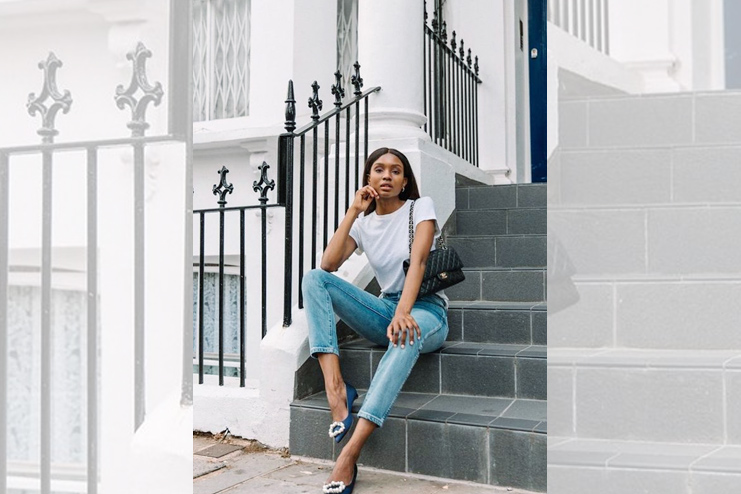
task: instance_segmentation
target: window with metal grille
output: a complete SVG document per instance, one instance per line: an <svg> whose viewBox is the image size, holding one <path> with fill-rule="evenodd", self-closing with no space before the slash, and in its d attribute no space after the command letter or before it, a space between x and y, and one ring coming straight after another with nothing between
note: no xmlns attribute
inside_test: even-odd
<svg viewBox="0 0 741 494"><path fill-rule="evenodd" d="M337 66L343 76L343 87L350 87L350 82L353 72L354 74L353 65L358 59L358 33L357 29L358 21L358 4L357 0L338 0L337 7Z"/></svg>
<svg viewBox="0 0 741 494"><path fill-rule="evenodd" d="M193 121L213 120L247 116L249 112L250 19L251 0L194 0L193 17Z"/></svg>

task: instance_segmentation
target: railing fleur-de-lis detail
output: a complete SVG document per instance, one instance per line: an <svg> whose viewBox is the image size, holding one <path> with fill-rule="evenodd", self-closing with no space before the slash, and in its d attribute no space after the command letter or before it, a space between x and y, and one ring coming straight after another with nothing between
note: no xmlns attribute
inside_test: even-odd
<svg viewBox="0 0 741 494"><path fill-rule="evenodd" d="M42 91L37 97L34 92L29 94L27 106L29 114L33 116L40 112L42 119L42 127L36 131L42 138L42 142L47 143L52 143L54 138L59 132L54 128L56 115L60 109L66 114L69 110L72 103L72 98L69 91L65 90L63 94L58 91L56 80L56 70L64 64L56 57L54 53L50 52L47 59L38 63L38 67L44 71L44 82ZM53 101L49 107L45 106L45 102L49 97Z"/></svg>
<svg viewBox="0 0 741 494"><path fill-rule="evenodd" d="M463 60L465 56L464 41L462 38L460 41L459 55L461 60Z"/></svg>
<svg viewBox="0 0 741 494"><path fill-rule="evenodd" d="M446 23L444 20L442 24L441 37L443 43L447 43L447 28Z"/></svg>
<svg viewBox="0 0 741 494"><path fill-rule="evenodd" d="M319 112L322 108L322 102L319 98L318 91L320 87L316 80L311 85L313 92L312 96L308 100L308 105L312 110L312 114L311 118L314 120L319 120Z"/></svg>
<svg viewBox="0 0 741 494"><path fill-rule="evenodd" d="M457 46L456 41L456 32L452 30L451 47L452 49L455 54L456 46Z"/></svg>
<svg viewBox="0 0 741 494"><path fill-rule="evenodd" d="M227 182L226 175L229 171L224 165L218 173L220 174L220 183L214 185L212 190L214 195L221 195L217 202L222 209L227 203L225 197L227 193L231 194L233 191L233 185Z"/></svg>
<svg viewBox="0 0 741 494"><path fill-rule="evenodd" d="M478 56L475 56L474 70L476 75L478 76L479 75L479 71Z"/></svg>
<svg viewBox="0 0 741 494"><path fill-rule="evenodd" d="M289 80L288 89L286 102L285 119L285 123L284 125L287 132L293 132L296 127L296 109L295 105L296 101L294 95L293 82Z"/></svg>
<svg viewBox="0 0 741 494"><path fill-rule="evenodd" d="M260 193L259 200L261 204L266 204L268 200L267 196L267 192L275 188L275 180L269 180L267 175L267 171L270 167L264 160L261 166L260 164L259 170L261 171L261 176L259 181L253 181L253 190Z"/></svg>
<svg viewBox="0 0 741 494"><path fill-rule="evenodd" d="M472 62L471 49L469 48L467 52L468 54L466 60L469 70L472 66Z"/></svg>
<svg viewBox="0 0 741 494"><path fill-rule="evenodd" d="M342 86L342 75L339 70L334 73L336 83L331 86L331 94L335 96L335 100L334 105L339 108L342 104L342 100L345 95L345 90Z"/></svg>
<svg viewBox="0 0 741 494"><path fill-rule="evenodd" d="M139 42L135 50L128 53L126 58L132 61L133 68L131 81L128 88L124 89L123 85L117 85L115 99L118 107L123 110L126 104L132 109L132 120L126 124L132 131L132 136L137 137L143 136L149 125L144 119L148 104L152 101L156 107L160 103L164 93L161 84L157 81L153 86L148 82L146 71L146 59L152 57L152 52ZM139 88L144 93L138 100L133 96Z"/></svg>
<svg viewBox="0 0 741 494"><path fill-rule="evenodd" d="M357 61L353 66L355 70L355 74L351 78L351 83L355 88L353 95L358 96L362 94L363 80L360 74L360 65Z"/></svg>

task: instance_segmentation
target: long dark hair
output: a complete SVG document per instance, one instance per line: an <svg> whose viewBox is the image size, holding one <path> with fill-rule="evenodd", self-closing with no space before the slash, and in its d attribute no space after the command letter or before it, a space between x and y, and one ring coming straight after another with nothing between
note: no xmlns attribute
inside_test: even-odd
<svg viewBox="0 0 741 494"><path fill-rule="evenodd" d="M386 154L391 154L399 158L403 166L403 176L407 179L407 183L403 190L398 197L405 202L408 199L418 199L420 196L416 180L408 159L402 152L392 148L382 147L372 152L368 157L365 163L363 175L363 181L362 186L369 185L369 176L371 168L376 161L382 156ZM365 211L366 216L370 215L376 208L376 202L374 199Z"/></svg>

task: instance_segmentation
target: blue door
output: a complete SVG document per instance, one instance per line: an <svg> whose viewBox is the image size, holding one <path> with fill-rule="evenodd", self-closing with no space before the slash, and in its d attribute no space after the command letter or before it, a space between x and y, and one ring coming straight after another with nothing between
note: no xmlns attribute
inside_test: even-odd
<svg viewBox="0 0 741 494"><path fill-rule="evenodd" d="M533 183L547 181L547 87L546 26L546 0L528 0L528 27L529 35L528 40L530 49L529 60L530 129L531 147L531 174Z"/></svg>

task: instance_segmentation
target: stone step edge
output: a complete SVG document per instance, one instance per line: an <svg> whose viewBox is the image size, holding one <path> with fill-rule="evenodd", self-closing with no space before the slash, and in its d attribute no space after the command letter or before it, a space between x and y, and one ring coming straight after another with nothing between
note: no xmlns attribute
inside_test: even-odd
<svg viewBox="0 0 741 494"><path fill-rule="evenodd" d="M648 283L654 282L663 283L680 283L685 284L689 283L726 282L741 282L741 272L736 273L698 273L676 274L650 274L646 273L628 274L617 273L613 274L575 274L570 279L576 284L581 284L585 285L589 284L622 283L634 284L643 282ZM463 270L468 269L464 267Z"/></svg>
<svg viewBox="0 0 741 494"><path fill-rule="evenodd" d="M432 408L423 410L393 406L388 416L390 417L423 422L433 422L474 427L501 429L538 434L547 434L547 420L528 419L512 417L503 417L502 414L506 413L506 408L500 415L494 416L461 413L438 410ZM289 406L293 408L305 408L329 412L328 405L311 399L323 393L317 393L301 400L295 400ZM360 408L360 404L356 403L353 406L353 413L357 414ZM363 396L367 389L358 389L359 396ZM442 394L433 396L470 396L468 395L457 395ZM546 400L527 400L541 402ZM501 398L510 399L514 402L515 398Z"/></svg>
<svg viewBox="0 0 741 494"><path fill-rule="evenodd" d="M674 210L692 210L725 209L736 209L741 205L741 201L720 201L672 202L654 202L650 203L642 202L637 203L633 202L621 202L601 204L593 204L566 202L551 200L549 202L547 215L549 218L555 213L591 213L597 211L604 212L602 211L613 212L618 211L623 212L630 211L649 212L665 210L669 209Z"/></svg>
<svg viewBox="0 0 741 494"><path fill-rule="evenodd" d="M495 185L485 184L459 185L454 186L456 189L473 188L501 188L524 187L536 187L547 188L547 182L541 183L525 183L503 184L499 184Z"/></svg>
<svg viewBox="0 0 741 494"><path fill-rule="evenodd" d="M464 239L473 238L477 239L486 238L534 238L541 237L546 238L548 233L532 233L530 234L483 234L479 235L465 234L450 234L446 236L446 241L449 241L451 239Z"/></svg>
<svg viewBox="0 0 741 494"><path fill-rule="evenodd" d="M527 272L531 271L536 272L542 272L547 270L547 266L525 266L519 267L497 266L477 266L473 267L465 266L461 269L464 271L485 271L508 272Z"/></svg>
<svg viewBox="0 0 741 494"><path fill-rule="evenodd" d="M547 211L547 205L543 205L541 206L513 206L503 207L481 208L457 208L453 211L456 213L487 212L502 211L518 211L522 210L531 211L539 211L537 210Z"/></svg>
<svg viewBox="0 0 741 494"><path fill-rule="evenodd" d="M547 359L547 345L523 345L492 343L475 342L465 341L446 341L441 349L429 353L432 354L476 356L479 357L514 358ZM357 351L372 351L385 352L387 347L376 345L366 340L354 340L340 345L341 349Z"/></svg>
<svg viewBox="0 0 741 494"><path fill-rule="evenodd" d="M547 311L547 302L541 302L537 303L529 302L512 302L490 301L470 301L450 300L448 310L486 310L519 311L533 311L538 312Z"/></svg>
<svg viewBox="0 0 741 494"><path fill-rule="evenodd" d="M596 467L621 469L664 470L673 470L709 473L727 473L741 475L741 446L736 445L671 443L624 441L569 438L560 438L549 436L548 457L549 466Z"/></svg>
<svg viewBox="0 0 741 494"><path fill-rule="evenodd" d="M741 149L741 140L737 141L705 142L688 142L673 144L651 144L637 145L633 144L617 145L608 146L604 145L590 146L565 146L560 148L559 153L560 156L587 153L603 153L632 151L639 152L648 150L653 151L669 151L695 149L699 150L728 149Z"/></svg>
<svg viewBox="0 0 741 494"><path fill-rule="evenodd" d="M726 371L741 371L741 349L735 350L702 350L670 349L666 350L648 349L602 348L593 349L565 348L554 348L552 344L547 350L548 368L562 367L589 368L610 368L652 370L662 371L669 369L691 370L702 369L710 369Z"/></svg>

